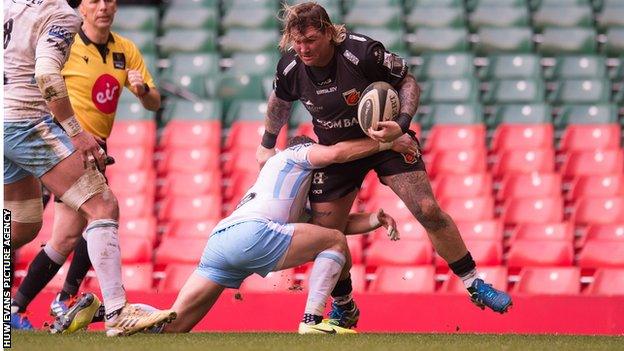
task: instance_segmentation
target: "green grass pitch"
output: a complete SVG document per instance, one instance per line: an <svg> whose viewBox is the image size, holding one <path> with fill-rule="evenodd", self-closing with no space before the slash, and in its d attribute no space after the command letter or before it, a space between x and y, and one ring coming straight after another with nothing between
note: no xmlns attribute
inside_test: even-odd
<svg viewBox="0 0 624 351"><path fill-rule="evenodd" d="M353 350L361 351L384 350L425 350L429 351L444 350L478 351L497 350L520 350L524 351L539 350L622 350L624 346L624 337L590 336L523 335L427 334L377 334L301 336L296 334L262 333L198 333L171 335L152 335L140 334L123 338L108 338L102 333L78 333L71 335L52 335L41 332L32 333L13 332L12 350L43 351L70 351L74 350L97 351L167 351L171 350L206 351L226 350L231 351L282 350L294 351Z"/></svg>

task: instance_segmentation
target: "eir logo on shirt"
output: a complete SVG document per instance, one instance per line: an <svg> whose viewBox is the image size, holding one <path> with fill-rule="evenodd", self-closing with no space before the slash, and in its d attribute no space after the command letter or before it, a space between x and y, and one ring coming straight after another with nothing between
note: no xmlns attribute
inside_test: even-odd
<svg viewBox="0 0 624 351"><path fill-rule="evenodd" d="M115 112L120 94L120 84L112 75L104 74L97 79L92 88L92 100L96 108L100 111L107 114Z"/></svg>

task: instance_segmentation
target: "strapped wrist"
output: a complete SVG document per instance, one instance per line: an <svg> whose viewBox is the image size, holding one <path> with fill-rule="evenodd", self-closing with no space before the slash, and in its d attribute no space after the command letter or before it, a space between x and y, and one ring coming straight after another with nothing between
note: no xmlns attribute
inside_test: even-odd
<svg viewBox="0 0 624 351"><path fill-rule="evenodd" d="M77 119L76 119L74 115L72 115L64 120L59 122L69 137L73 137L82 132L83 130Z"/></svg>
<svg viewBox="0 0 624 351"><path fill-rule="evenodd" d="M265 130L265 131L262 138L261 145L266 148L268 149L272 149L275 147L277 140L277 135L272 133Z"/></svg>
<svg viewBox="0 0 624 351"><path fill-rule="evenodd" d="M380 226L381 224L378 218L377 213L371 213L370 217L369 218L369 224L371 228L376 228Z"/></svg>
<svg viewBox="0 0 624 351"><path fill-rule="evenodd" d="M410 127L410 122L411 124L412 116L409 114L404 112L399 114L399 115L395 120L399 125L400 126L403 133L407 133Z"/></svg>

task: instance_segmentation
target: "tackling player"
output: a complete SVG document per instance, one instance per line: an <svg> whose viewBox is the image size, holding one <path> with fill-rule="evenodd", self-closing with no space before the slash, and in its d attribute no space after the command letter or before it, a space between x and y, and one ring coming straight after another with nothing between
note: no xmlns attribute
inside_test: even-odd
<svg viewBox="0 0 624 351"><path fill-rule="evenodd" d="M342 142L332 146L324 146L314 143L309 137L295 137L290 140L286 149L270 158L260 172L255 183L247 192L231 215L219 222L213 230L200 260L198 267L183 286L172 308L178 314L178 318L164 329L165 332L188 332L206 315L225 288L238 288L246 277L254 273L265 276L270 272L291 268L310 261L315 261L309 279L309 292L304 314L298 330L301 334L336 333L353 333L353 330L322 322L322 314L329 294L339 277L346 278L349 274L351 260L345 237L340 231L305 223L296 223L302 216L310 187L312 170L337 162L348 162L389 148L411 154L417 152L417 145L411 138L404 136L391 143L379 143L369 138ZM384 226L393 240L398 239L395 221L381 210L374 214L354 214L349 217L346 233L362 233Z"/></svg>
<svg viewBox="0 0 624 351"><path fill-rule="evenodd" d="M88 253L100 282L102 295L106 304L106 322L107 336L130 334L176 317L173 311L147 311L127 303L121 279L121 266L118 239L118 207L116 199L99 170L104 168L105 151L99 146L94 137L83 129L74 114L61 70L68 58L70 47L80 26L80 19L66 0L52 0L38 1L14 0L4 5L4 57L5 61L4 82L5 89L4 112L4 180L5 208L11 210L12 220L11 247L15 250L34 239L41 227L43 210L40 181L65 204L85 217L88 223L84 233L88 246ZM32 327L22 314L24 310L12 303L11 310L11 325ZM61 263L64 257L49 244L43 250L52 261ZM59 122L63 129L54 123L52 116ZM72 1L73 8L80 3Z"/></svg>
<svg viewBox="0 0 624 351"><path fill-rule="evenodd" d="M289 119L292 101L300 100L311 114L315 132L321 144L328 145L365 136L358 124L357 107L361 92L372 82L385 81L395 87L399 94L400 113L395 121L379 122L380 129L370 134L378 141L391 141L409 131L410 122L417 109L420 90L414 77L409 72L405 60L393 53L386 51L382 43L360 34L347 32L344 26L333 24L324 8L316 3L307 2L291 7L286 5L284 13L284 31L280 44L283 54L276 71L274 92L269 96L264 138L257 150L257 160L261 165L275 153L275 142L281 128ZM315 172L310 198L313 212L313 222L324 227L344 230L347 216L364 177L371 170L375 170L383 184L390 186L425 229L436 250L449 264L450 269L463 280L473 302L481 308L486 306L497 312L505 312L511 304L510 296L477 278L476 264L467 249L454 222L439 206L434 196L421 157L411 157L389 150L354 162L331 165ZM359 311L351 297L351 280L339 280L331 294L334 299L330 319L341 327L354 327L359 317Z"/></svg>

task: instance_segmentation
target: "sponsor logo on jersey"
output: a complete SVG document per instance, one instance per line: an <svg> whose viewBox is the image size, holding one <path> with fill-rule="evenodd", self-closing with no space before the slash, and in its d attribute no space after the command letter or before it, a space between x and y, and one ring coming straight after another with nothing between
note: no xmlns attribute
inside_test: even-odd
<svg viewBox="0 0 624 351"><path fill-rule="evenodd" d="M349 128L350 127L359 125L357 116L352 118L348 118L332 120L326 121L315 119L316 123L318 124L320 128L325 129Z"/></svg>
<svg viewBox="0 0 624 351"><path fill-rule="evenodd" d="M417 161L421 156L420 152L419 151L416 155L410 154L402 153L405 163L410 164L415 164Z"/></svg>
<svg viewBox="0 0 624 351"><path fill-rule="evenodd" d="M365 42L367 39L363 37L351 34L350 33L349 38L357 41Z"/></svg>
<svg viewBox="0 0 624 351"><path fill-rule="evenodd" d="M283 75L286 76L292 69L297 63L296 60L292 60L283 71Z"/></svg>
<svg viewBox="0 0 624 351"><path fill-rule="evenodd" d="M335 92L336 90L337 92L337 87L335 86L331 87L322 89L316 90L316 94L319 95L321 95Z"/></svg>
<svg viewBox="0 0 624 351"><path fill-rule="evenodd" d="M95 82L92 88L92 101L97 109L102 112L107 114L115 112L120 94L120 84L112 75L106 74L102 74Z"/></svg>
<svg viewBox="0 0 624 351"><path fill-rule="evenodd" d="M115 69L125 69L126 67L126 63L125 54L120 52L113 52L112 56L113 58L113 64Z"/></svg>
<svg viewBox="0 0 624 351"><path fill-rule="evenodd" d="M318 106L314 105L309 99L305 101L302 102L308 111L313 112L318 112L322 110L323 110L323 106Z"/></svg>
<svg viewBox="0 0 624 351"><path fill-rule="evenodd" d="M312 183L316 185L322 185L327 179L327 177L324 172L314 172L313 177Z"/></svg>
<svg viewBox="0 0 624 351"><path fill-rule="evenodd" d="M385 52L384 57L383 65L389 69L391 75L401 78L406 74L407 70L407 64L405 60L396 54Z"/></svg>
<svg viewBox="0 0 624 351"><path fill-rule="evenodd" d="M359 61L359 59L352 53L348 50L345 50L343 54L343 56L353 63L354 65L358 65Z"/></svg>
<svg viewBox="0 0 624 351"><path fill-rule="evenodd" d="M344 99L347 105L352 106L354 106L358 104L360 97L360 92L354 88L342 93Z"/></svg>
<svg viewBox="0 0 624 351"><path fill-rule="evenodd" d="M86 56L82 56L82 57L86 64L88 64L89 60L89 57L85 55Z"/></svg>

